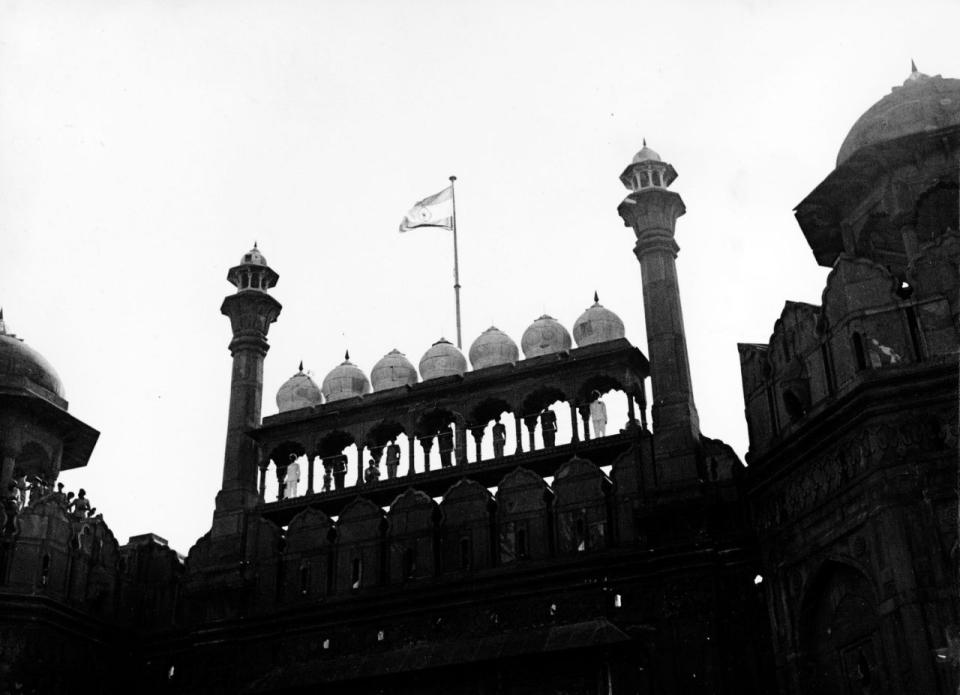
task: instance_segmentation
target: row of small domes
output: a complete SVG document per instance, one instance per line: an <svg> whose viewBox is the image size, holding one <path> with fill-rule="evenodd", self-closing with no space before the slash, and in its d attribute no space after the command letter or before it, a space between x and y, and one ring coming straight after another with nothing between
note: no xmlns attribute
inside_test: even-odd
<svg viewBox="0 0 960 695"><path fill-rule="evenodd" d="M302 363L299 371L282 385L276 397L280 413L367 394L372 390L380 391L418 383L418 372L404 354L394 349L374 364L369 380L362 370L349 360L349 355L325 377L320 388L303 369ZM593 304L578 318L573 327L573 337L578 347L624 338L624 324L616 314L602 306L595 294ZM528 358L569 350L572 345L571 335L563 325L547 314L534 321L523 333L521 344L524 356ZM495 327L490 327L475 340L468 351L470 362L475 370L516 362L519 358L519 348L509 336ZM442 337L426 351L419 362L419 377L425 381L446 376L461 375L467 371L467 362L462 352Z"/></svg>

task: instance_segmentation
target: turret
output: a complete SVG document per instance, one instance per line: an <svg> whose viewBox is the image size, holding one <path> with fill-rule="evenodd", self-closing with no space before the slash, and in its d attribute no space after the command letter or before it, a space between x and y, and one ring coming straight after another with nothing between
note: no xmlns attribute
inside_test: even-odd
<svg viewBox="0 0 960 695"><path fill-rule="evenodd" d="M697 479L697 454L700 439L699 420L693 396L675 260L679 249L674 239L676 219L686 212L681 196L667 188L678 177L673 167L662 159L645 144L619 177L630 192L617 209L625 224L634 229L637 241L634 252L641 265L644 309L653 397L652 412L655 448L662 482L669 484Z"/></svg>
<svg viewBox="0 0 960 695"><path fill-rule="evenodd" d="M229 346L233 362L222 488L217 497L216 511L221 512L253 507L258 501L257 474L260 455L256 444L247 434L248 429L260 425L263 382L263 361L268 350L267 335L270 324L275 321L281 310L281 304L267 293L278 281L278 274L271 269L255 244L253 249L244 255L240 264L230 269L227 278L237 289L236 293L225 298L220 311L230 318L233 336Z"/></svg>

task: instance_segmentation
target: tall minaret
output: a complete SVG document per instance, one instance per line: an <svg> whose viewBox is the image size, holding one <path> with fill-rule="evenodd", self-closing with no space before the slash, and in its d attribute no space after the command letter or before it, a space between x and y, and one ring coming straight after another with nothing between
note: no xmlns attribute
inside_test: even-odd
<svg viewBox="0 0 960 695"><path fill-rule="evenodd" d="M260 425L263 379L263 362L268 349L267 334L271 323L275 321L281 310L281 304L268 293L268 289L274 287L279 275L271 269L255 244L253 249L244 255L239 265L229 269L227 278L237 289L236 293L225 298L220 311L231 319L233 338L229 346L233 359L233 364L222 487L217 496L216 505L217 513L250 508L258 502L257 476L259 454L257 445L246 433L248 429Z"/></svg>
<svg viewBox="0 0 960 695"><path fill-rule="evenodd" d="M620 176L622 183L631 191L617 209L625 224L634 229L637 239L634 251L641 265L644 309L653 395L652 414L654 430L654 446L661 482L669 484L697 479L697 455L700 435L699 420L693 396L675 260L679 249L674 239L676 219L686 212L680 195L667 189L677 176L674 168L643 142L643 146Z"/></svg>

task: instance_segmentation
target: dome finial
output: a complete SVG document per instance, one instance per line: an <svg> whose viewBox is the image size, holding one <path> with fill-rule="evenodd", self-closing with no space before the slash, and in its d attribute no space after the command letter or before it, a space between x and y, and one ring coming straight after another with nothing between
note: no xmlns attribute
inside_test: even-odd
<svg viewBox="0 0 960 695"><path fill-rule="evenodd" d="M645 138L646 137L642 138L642 146L645 147L647 146L647 143Z"/></svg>
<svg viewBox="0 0 960 695"><path fill-rule="evenodd" d="M915 73L919 72L914 60L915 59L911 59L911 73Z"/></svg>
<svg viewBox="0 0 960 695"><path fill-rule="evenodd" d="M349 361L350 359L349 355L349 351L348 348L345 352L345 361Z"/></svg>
<svg viewBox="0 0 960 695"><path fill-rule="evenodd" d="M299 364L299 372L303 373L303 361L301 360Z"/></svg>
<svg viewBox="0 0 960 695"><path fill-rule="evenodd" d="M598 293L595 289L594 296L594 302L597 303L599 302Z"/></svg>
<svg viewBox="0 0 960 695"><path fill-rule="evenodd" d="M256 239L253 246L254 249L257 249L258 247Z"/></svg>

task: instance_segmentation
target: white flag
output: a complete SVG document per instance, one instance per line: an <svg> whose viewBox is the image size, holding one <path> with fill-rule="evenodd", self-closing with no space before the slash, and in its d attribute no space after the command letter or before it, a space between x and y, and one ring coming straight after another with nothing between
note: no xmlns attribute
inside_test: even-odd
<svg viewBox="0 0 960 695"><path fill-rule="evenodd" d="M405 215L399 227L399 231L403 232L420 227L438 227L453 230L453 188L450 186L436 194L428 197L416 203L414 207Z"/></svg>

